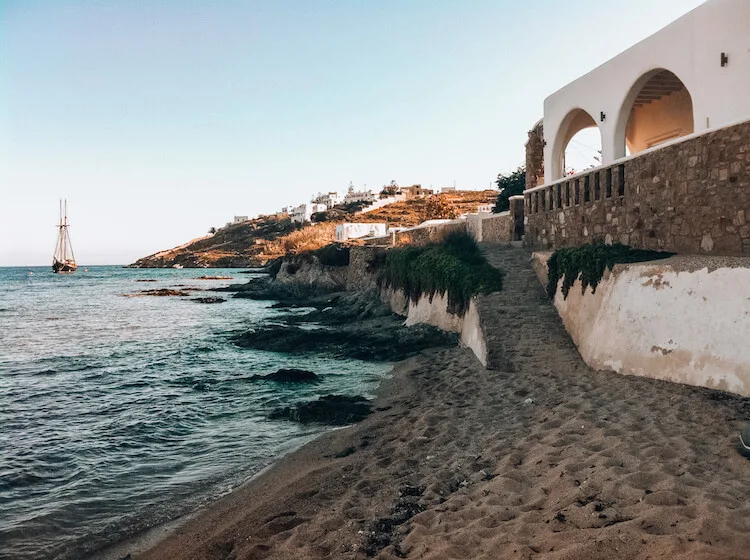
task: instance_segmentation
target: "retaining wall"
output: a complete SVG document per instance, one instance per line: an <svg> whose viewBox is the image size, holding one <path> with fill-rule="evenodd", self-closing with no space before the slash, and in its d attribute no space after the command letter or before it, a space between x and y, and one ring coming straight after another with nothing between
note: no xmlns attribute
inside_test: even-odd
<svg viewBox="0 0 750 560"><path fill-rule="evenodd" d="M594 293L590 287L582 294L579 280L572 286L566 300L559 288L553 303L585 362L593 368L672 381L734 392L750 397L750 258L693 257L673 258L645 263L618 265L606 274ZM534 270L546 287L548 253L534 253Z"/></svg>
<svg viewBox="0 0 750 560"><path fill-rule="evenodd" d="M467 310L463 316L456 315L448 311L448 300L446 295L436 294L431 298L425 296L420 298L418 302L409 301L402 290L382 289L380 298L392 308L393 312L405 317L407 326L418 324L429 324L446 331L459 333L462 345L472 350L483 366L487 367L487 345L485 336L481 327L476 298L472 300Z"/></svg>
<svg viewBox="0 0 750 560"><path fill-rule="evenodd" d="M403 245L407 244L420 245L439 242L450 232L459 231L463 232L467 231L466 220L453 220L444 223L426 226L419 226L394 233L394 241L395 245Z"/></svg>

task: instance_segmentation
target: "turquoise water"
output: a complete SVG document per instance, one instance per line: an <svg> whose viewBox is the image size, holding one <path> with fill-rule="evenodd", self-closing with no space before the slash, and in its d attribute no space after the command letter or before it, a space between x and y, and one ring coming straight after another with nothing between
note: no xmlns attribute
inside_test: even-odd
<svg viewBox="0 0 750 560"><path fill-rule="evenodd" d="M281 454L309 440L322 430L265 418L274 407L330 393L371 395L389 368L385 365L315 356L297 357L239 348L230 342L231 334L279 316L266 302L229 298L225 304L200 304L183 297L123 297L141 290L184 285L202 289L246 281L252 276L232 270L123 269L118 267L92 267L70 275L54 275L45 267L31 268L0 268L0 552L0 558L85 558L88 553L206 504L253 475ZM268 373L281 367L303 367L323 376L320 384L291 387L249 380L252 375ZM196 280L203 274L235 277L232 281ZM191 297L215 295L196 292Z"/></svg>

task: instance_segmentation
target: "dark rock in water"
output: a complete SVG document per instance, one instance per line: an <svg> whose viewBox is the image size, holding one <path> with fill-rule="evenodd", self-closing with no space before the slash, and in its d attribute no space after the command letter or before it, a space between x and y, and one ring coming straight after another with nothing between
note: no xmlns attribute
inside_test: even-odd
<svg viewBox="0 0 750 560"><path fill-rule="evenodd" d="M233 284L227 287L212 288L212 291L225 292L234 292L234 298L247 298L257 300L272 300L293 305L309 302L311 298L320 297L331 292L332 290L310 285L286 284L273 281L268 278L255 278L244 284Z"/></svg>
<svg viewBox="0 0 750 560"><path fill-rule="evenodd" d="M278 408L269 415L269 419L286 419L305 424L310 423L319 423L331 425L346 425L362 420L372 412L371 402L362 396L326 395L316 401L302 402L289 407Z"/></svg>
<svg viewBox="0 0 750 560"><path fill-rule="evenodd" d="M190 295L190 291L175 289L162 288L160 289L156 289L142 290L137 293L133 294L122 294L127 297L150 296L157 296L164 297L175 296L184 297Z"/></svg>
<svg viewBox="0 0 750 560"><path fill-rule="evenodd" d="M430 347L455 345L457 338L455 334L444 332L436 328L425 325L417 325L407 328L402 326L398 320L388 321L362 322L357 324L338 327L309 329L291 325L266 324L235 337L234 341L238 346L269 351L289 353L324 353L332 356L375 361L399 361Z"/></svg>
<svg viewBox="0 0 750 560"><path fill-rule="evenodd" d="M226 299L219 297L202 297L198 298L194 298L190 301L207 304L222 303L227 301Z"/></svg>
<svg viewBox="0 0 750 560"><path fill-rule="evenodd" d="M254 375L251 379L267 380L270 381L295 383L306 382L311 382L318 381L319 377L315 373L310 371L292 368L286 369L282 368L275 372L265 375Z"/></svg>
<svg viewBox="0 0 750 560"><path fill-rule="evenodd" d="M157 282L157 280L155 279L136 279L135 282L139 282L142 283L147 282L145 283Z"/></svg>

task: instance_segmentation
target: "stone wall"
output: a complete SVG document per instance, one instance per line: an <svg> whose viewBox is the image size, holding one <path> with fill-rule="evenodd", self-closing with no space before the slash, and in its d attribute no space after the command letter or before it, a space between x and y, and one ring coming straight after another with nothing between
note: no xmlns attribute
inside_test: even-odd
<svg viewBox="0 0 750 560"><path fill-rule="evenodd" d="M526 144L526 189L530 189L538 186L544 183L544 143L543 124L541 120L533 129L528 132L528 140Z"/></svg>
<svg viewBox="0 0 750 560"><path fill-rule="evenodd" d="M615 266L612 272L607 272L594 293L589 287L582 293L580 281L576 281L565 299L559 287L553 303L584 360L590 367L728 391L750 397L750 348L745 327L750 315L750 257L676 256L660 261ZM545 286L548 254L533 253L534 269Z"/></svg>
<svg viewBox="0 0 750 560"><path fill-rule="evenodd" d="M348 266L334 266L322 265L317 257L312 255L287 255L282 260L282 264L276 277L276 281L283 284L312 285L326 289L337 290L366 291L377 287L378 262L385 251L385 248L375 247L351 246Z"/></svg>
<svg viewBox="0 0 750 560"><path fill-rule="evenodd" d="M670 144L593 171L525 192L525 245L533 249L553 249L596 241L620 242L634 247L678 252L732 255L750 254L750 121Z"/></svg>
<svg viewBox="0 0 750 560"><path fill-rule="evenodd" d="M439 242L450 232L459 231L463 232L467 231L466 220L454 220L444 223L427 226L421 226L395 233L395 245L403 245L407 244L420 245Z"/></svg>
<svg viewBox="0 0 750 560"><path fill-rule="evenodd" d="M481 242L508 243L512 240L513 226L513 218L510 212L494 214L482 220L481 221L481 237L475 240Z"/></svg>

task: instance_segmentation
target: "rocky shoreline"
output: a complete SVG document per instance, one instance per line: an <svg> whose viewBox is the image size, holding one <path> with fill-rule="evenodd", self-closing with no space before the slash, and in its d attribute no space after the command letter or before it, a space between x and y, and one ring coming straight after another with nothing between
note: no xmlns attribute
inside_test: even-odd
<svg viewBox="0 0 750 560"><path fill-rule="evenodd" d="M268 278L257 278L244 285L235 285L219 291L233 291L235 297L275 301L274 307L289 311L274 319L273 323L262 323L247 331L235 334L233 342L242 347L295 354L322 352L336 357L389 362L400 361L428 348L456 346L458 336L427 325L404 326L404 318L397 315L381 300L378 290L373 288L360 292L342 292L312 284L284 284Z"/></svg>

